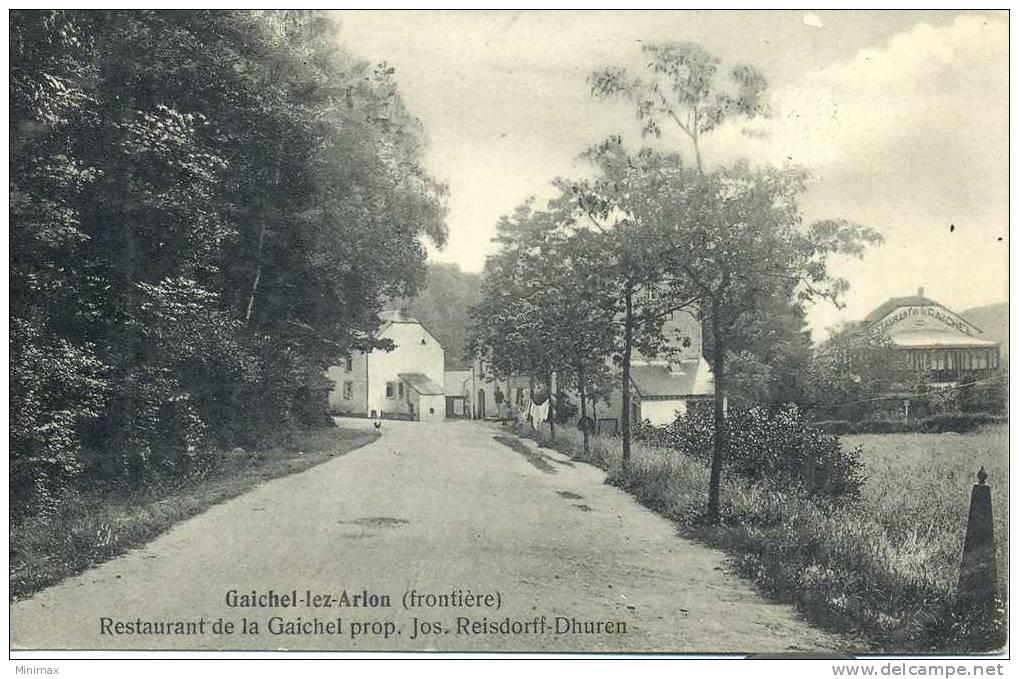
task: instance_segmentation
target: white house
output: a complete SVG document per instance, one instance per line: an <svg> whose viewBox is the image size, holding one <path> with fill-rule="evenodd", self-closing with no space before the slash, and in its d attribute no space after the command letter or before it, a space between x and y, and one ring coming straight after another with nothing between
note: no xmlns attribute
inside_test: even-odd
<svg viewBox="0 0 1019 679"><path fill-rule="evenodd" d="M703 355L702 329L700 323L689 310L677 310L664 323L663 332L669 350L656 357L645 357L635 350L631 358L630 380L631 384L631 420L635 422L648 421L655 426L669 424L679 415L685 414L691 403L710 403L714 394L714 380L709 364ZM618 419L621 403L621 394L618 389L612 395L608 404L601 403L597 405L598 414L596 418L599 431L618 431Z"/></svg>
<svg viewBox="0 0 1019 679"><path fill-rule="evenodd" d="M638 408L637 419L659 425L671 423L677 415L685 414L690 403L710 401L714 394L714 380L709 364L703 355L702 326L690 310L673 311L662 329L671 350L656 358L645 358L638 351L631 362L631 378L634 400Z"/></svg>
<svg viewBox="0 0 1019 679"><path fill-rule="evenodd" d="M390 339L395 347L390 351L354 352L344 365L329 367L326 375L335 383L329 394L329 405L333 411L341 414L392 417L420 420L438 420L444 418L446 409L444 390L444 349L434 336L415 319L408 317L400 311L387 311L379 315L382 323L376 335L377 339Z"/></svg>

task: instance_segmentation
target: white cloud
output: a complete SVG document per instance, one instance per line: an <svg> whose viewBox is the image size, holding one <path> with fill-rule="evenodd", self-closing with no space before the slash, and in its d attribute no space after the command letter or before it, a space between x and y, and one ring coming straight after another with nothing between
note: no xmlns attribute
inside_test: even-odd
<svg viewBox="0 0 1019 679"><path fill-rule="evenodd" d="M774 115L766 120L725 126L703 142L707 160L726 163L743 156L768 164L797 163L811 170L815 177L803 202L807 218L834 216L855 220L882 230L888 242L863 261L838 264L853 285L844 313L818 306L811 314L812 327L821 329L837 320L859 319L887 297L909 293L922 283L933 297L956 309L1004 298L1007 264L999 234L1007 238L1008 14L953 16L944 12L921 15L914 12L823 12L823 31L805 22L804 11L784 12L605 13L515 12L354 13L341 15L350 47L370 60L386 59L396 66L400 88L411 110L422 119L431 141L425 164L451 187L450 241L437 258L477 270L490 250L495 221L530 194L547 195L551 178L585 171L575 158L584 147L618 131L636 142L640 136L631 110L622 103L592 102L584 76L605 63L639 65L641 40L693 40L730 64L746 62L759 66L774 84L770 97ZM768 135L764 139L740 134L743 126ZM688 151L678 136L666 141ZM958 226L948 241L948 224Z"/></svg>
<svg viewBox="0 0 1019 679"><path fill-rule="evenodd" d="M837 321L860 317L889 296L909 294L920 284L944 304L961 308L1006 298L1007 245L997 239L1007 231L1008 47L1007 19L962 16L949 25L936 28L923 23L893 37L884 47L860 50L852 59L812 70L792 84L771 93L772 117L745 125L766 136L749 138L732 124L716 136L717 160L727 162L739 157L772 164L790 161L811 169L814 180L803 204L809 216L843 216L873 226L885 234L887 244L864 259L837 266L853 283L844 314L819 307L811 321L817 330Z"/></svg>

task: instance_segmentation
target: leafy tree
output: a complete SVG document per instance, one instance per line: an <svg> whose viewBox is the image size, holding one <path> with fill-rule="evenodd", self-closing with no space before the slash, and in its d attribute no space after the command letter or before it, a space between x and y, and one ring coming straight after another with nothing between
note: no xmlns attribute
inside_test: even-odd
<svg viewBox="0 0 1019 679"><path fill-rule="evenodd" d="M642 75L634 75L622 67L603 68L591 75L592 94L599 98L620 97L632 103L645 135L661 137L666 127L673 127L691 142L698 171L703 171L701 148L702 137L726 121L739 116L754 117L765 112L763 97L767 84L764 76L751 66L739 65L728 71L726 79L719 72L721 61L696 44L688 42L644 43L641 49L647 59Z"/></svg>
<svg viewBox="0 0 1019 679"><path fill-rule="evenodd" d="M655 200L648 205L648 216L663 232L672 227L672 242L663 250L671 260L666 273L670 285L695 296L704 328L715 383L714 410L715 432L709 484L707 517L717 519L719 512L719 493L725 438L726 360L734 335L753 321L753 315L784 293L793 294L795 307L821 297L836 300L848 283L829 276L824 262L831 253L861 255L864 244L880 239L873 231L841 220L828 220L802 230L796 198L804 189L805 172L797 170L753 170L743 164L706 173L701 156L701 138L727 120L764 114L765 78L752 67L743 65L731 69L727 83L719 76L720 61L693 43L647 43L642 49L647 57L645 77L633 76L622 68L606 68L591 75L592 94L597 97L622 97L633 103L645 135L661 136L664 125L671 125L691 142L700 182L673 175L652 195Z"/></svg>
<svg viewBox="0 0 1019 679"><path fill-rule="evenodd" d="M392 67L357 62L341 51L332 20L317 11L98 11L54 10L11 14L11 239L12 411L20 418L11 452L12 463L27 471L21 487L37 486L50 459L68 474L103 468L106 477L140 482L154 473L176 473L206 446L249 442L295 423L303 396L324 367L371 341L383 298L414 294L424 278L424 240L444 241L444 189L419 167L423 133L398 96Z"/></svg>
<svg viewBox="0 0 1019 679"><path fill-rule="evenodd" d="M841 419L856 421L866 418L875 410L883 408L883 401L892 387L898 361L889 340L885 337L866 334L853 327L841 327L832 331L827 339L816 348L807 366L805 382L806 400L818 419Z"/></svg>
<svg viewBox="0 0 1019 679"><path fill-rule="evenodd" d="M619 138L611 138L584 154L599 167L599 174L592 180L573 182L560 181L576 228L586 231L599 247L600 257L591 260L596 276L607 283L608 295L615 305L614 320L615 335L613 357L621 372L621 414L620 425L624 465L628 465L631 457L631 365L635 349L645 356L655 356L667 350L669 342L663 333L664 322L670 314L695 302L700 294L678 286L666 270L674 241L671 236L672 227L656 218L659 191L670 182L674 187L695 179L695 175L682 165L678 156L661 154L645 149L635 155L627 152Z"/></svg>
<svg viewBox="0 0 1019 679"><path fill-rule="evenodd" d="M591 430L590 405L604 392L611 377L607 358L614 349L617 335L618 298L614 293L612 279L603 275L604 250L599 238L589 231L581 230L571 233L569 238L563 240L554 262L553 279L560 292L556 303L551 310L551 319L563 367L560 372L560 387L574 387L579 395L580 407L579 412L584 454L589 452L589 438Z"/></svg>
<svg viewBox="0 0 1019 679"><path fill-rule="evenodd" d="M435 335L445 349L445 364L447 370L470 369L470 358L465 359L468 339L467 335L470 324L470 309L480 301L480 276L472 272L461 271L456 264L428 264L424 284L417 296L411 299L399 299L392 303L397 306L405 306L411 316L417 319Z"/></svg>
<svg viewBox="0 0 1019 679"><path fill-rule="evenodd" d="M528 201L515 209L513 215L500 217L495 240L500 244L500 250L486 260L481 287L481 302L470 310L473 320L468 347L471 353L482 357L496 373L504 376L517 375L547 375L553 371L551 345L546 339L540 317L543 302L550 298L544 281L539 274L541 248L546 238L554 229L550 214L533 210L532 202Z"/></svg>
<svg viewBox="0 0 1019 679"><path fill-rule="evenodd" d="M642 50L646 60L642 74L636 76L623 67L608 67L595 72L589 78L592 95L597 98L621 98L632 104L645 136L661 137L665 129L670 127L687 139L692 147L697 173L704 173L701 145L703 136L731 118L754 117L764 113L763 95L767 85L763 76L752 67L745 65L735 66L724 79L719 72L721 62L695 43L685 42L643 43ZM678 300L692 302L698 300L703 291L681 290L659 266L656 270ZM629 460L629 426L624 424L623 440L624 462ZM623 421L628 423L629 384L622 395L626 403ZM683 248L690 246L674 239L667 246ZM753 365L753 357L746 353L743 365ZM667 254L662 250L658 250L664 258Z"/></svg>
<svg viewBox="0 0 1019 679"><path fill-rule="evenodd" d="M745 313L743 319L727 340L727 359L729 407L748 407L754 404L762 404L775 407L786 403L808 404L805 368L812 361L813 349L810 333L806 326L805 305L797 301L794 289L788 286L780 286L769 295L763 297L756 308ZM704 353L710 356L712 349L712 338L709 334L705 339Z"/></svg>
<svg viewBox="0 0 1019 679"><path fill-rule="evenodd" d="M726 361L730 338L766 307L769 300L784 290L795 289L796 303L802 305L824 298L837 303L848 282L829 273L827 263L830 255L862 256L865 246L881 240L875 231L843 220L824 220L803 229L797 199L804 189L805 172L793 169L752 169L742 163L730 169L722 169L705 176L698 190L691 192L686 184L663 189L658 215L664 224L674 225L677 242L687 245L685 251L671 250L677 254L669 270L689 288L700 292L698 311L705 329L715 385L714 406L715 436L709 484L708 518L718 518L720 481L725 438Z"/></svg>
<svg viewBox="0 0 1019 679"><path fill-rule="evenodd" d="M612 350L614 335L614 297L608 293L611 282L601 275L604 270L597 264L604 258L601 243L587 231L577 229L571 210L571 201L560 198L552 201L547 210L535 210L530 202L518 207L513 216L500 219L497 240L502 248L486 262L481 301L472 312L475 319L471 343L473 350L486 357L490 365L503 375L521 374L541 377L548 394L566 387L575 388L579 394L581 420L587 424L588 402L593 389L608 373L607 358ZM589 427L583 426L583 437L587 446ZM553 373L559 379L555 389L552 384Z"/></svg>

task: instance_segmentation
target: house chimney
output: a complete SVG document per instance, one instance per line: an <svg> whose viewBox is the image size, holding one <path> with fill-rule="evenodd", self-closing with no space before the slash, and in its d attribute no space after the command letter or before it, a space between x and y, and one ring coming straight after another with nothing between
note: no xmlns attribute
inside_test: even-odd
<svg viewBox="0 0 1019 679"><path fill-rule="evenodd" d="M917 293L919 297L923 297L925 291L923 286L919 286L921 287L918 287L918 293Z"/></svg>

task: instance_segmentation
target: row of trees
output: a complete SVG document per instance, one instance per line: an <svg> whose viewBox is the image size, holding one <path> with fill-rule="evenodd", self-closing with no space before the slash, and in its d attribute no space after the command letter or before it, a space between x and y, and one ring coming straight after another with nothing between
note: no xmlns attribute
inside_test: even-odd
<svg viewBox="0 0 1019 679"><path fill-rule="evenodd" d="M102 479L137 482L160 470L178 470L208 446L246 444L264 432L285 429L310 409L309 395L323 368L357 347L369 346L383 296L413 296L424 276L424 240L444 241L444 189L419 167L423 132L401 105L390 66L360 63L341 51L333 22L316 12L268 11L16 11L11 14L10 168L11 182L11 486L22 507L86 472Z"/></svg>
<svg viewBox="0 0 1019 679"><path fill-rule="evenodd" d="M833 254L860 256L867 245L881 240L874 231L843 220L825 220L804 226L798 205L807 176L800 168L753 167L746 163L708 169L703 158L703 144L715 128L731 119L764 115L765 79L751 67L741 65L724 73L718 60L691 43L645 44L646 70L637 76L622 68L607 68L590 76L595 98L620 97L631 103L646 136L660 137L669 126L689 141L694 163L685 163L681 154L647 147L634 152L617 136L588 150L584 156L595 165L595 178L586 181L556 180L558 195L540 210L528 202L499 223L499 251L486 262L482 302L476 309L472 349L489 357L489 364L500 374L556 375L579 392L583 417L588 393L595 397L611 379L621 391L623 464L630 464L630 365L634 351L653 357L684 339L664 336L664 321L674 310L690 309L702 323L715 385L713 416L714 430L707 515L717 519L726 425L724 411L730 365L737 364L742 387L777 396L796 388L785 379L783 365L809 352L809 337L802 328L805 305L822 298L837 302L848 283L829 274L827 260Z"/></svg>

